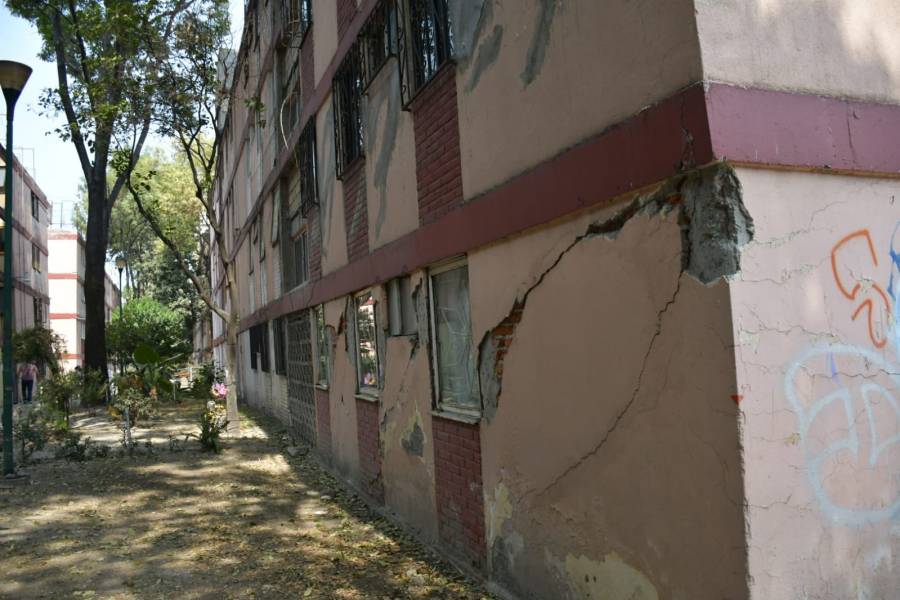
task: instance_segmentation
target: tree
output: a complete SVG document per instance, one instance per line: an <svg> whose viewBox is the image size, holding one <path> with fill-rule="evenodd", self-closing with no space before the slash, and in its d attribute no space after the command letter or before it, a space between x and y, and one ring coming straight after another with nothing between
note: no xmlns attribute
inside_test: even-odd
<svg viewBox="0 0 900 600"><path fill-rule="evenodd" d="M185 326L184 312L166 306L152 298L144 297L129 302L125 305L121 314L115 312L108 327L109 349L125 362L132 362L135 350L142 345L151 348L160 355L167 358L187 354L192 349L189 333Z"/></svg>
<svg viewBox="0 0 900 600"><path fill-rule="evenodd" d="M107 375L104 303L105 285L104 269L109 236L109 220L115 201L139 157L150 132L158 98L159 59L168 60L168 45L173 31L178 27L189 8L195 14L207 4L220 4L211 0L7 0L11 11L35 24L43 39L42 58L56 63L58 88L44 90L41 102L47 111L64 114L66 124L55 131L64 139L73 142L85 179L88 199L84 290L86 307L85 334L85 365ZM107 184L107 171L112 159L117 161L116 176L111 188Z"/></svg>
<svg viewBox="0 0 900 600"><path fill-rule="evenodd" d="M220 304L214 296L210 269L192 262L174 232L165 230L163 216L145 200L154 190L153 174L128 173L126 185L139 211L147 220L156 235L171 252L177 266L190 281L206 306L224 321L226 329L226 405L228 422L233 429L239 427L236 390L240 375L237 366L237 342L239 325L236 269L224 233L224 213L217 214L211 195L221 145L223 88L218 78L219 57L208 48L224 48L229 32L228 7L225 1L215 3L215 10L203 14L188 11L195 18L187 18L174 29L170 45L171 51L166 61L159 61L161 68L157 92L159 105L166 108L159 115L159 130L174 140L190 170L194 196L202 206L203 218L197 229L200 239L210 236L219 270L223 274L230 307Z"/></svg>

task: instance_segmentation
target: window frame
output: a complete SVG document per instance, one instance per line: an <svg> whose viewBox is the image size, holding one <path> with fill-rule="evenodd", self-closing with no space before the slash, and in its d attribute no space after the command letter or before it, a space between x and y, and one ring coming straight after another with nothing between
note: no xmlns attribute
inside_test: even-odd
<svg viewBox="0 0 900 600"><path fill-rule="evenodd" d="M445 401L441 397L439 357L438 350L438 338L435 317L435 298L433 284L433 277L460 268L466 268L468 282L468 262L465 256L446 260L429 267L427 271L428 297L428 313L430 331L429 340L429 348L431 355L431 364L434 407L437 411L459 415L472 418L480 418L483 408L480 386L480 379L477 366L474 374L478 387L478 396L474 405L463 405ZM469 326L473 344L474 338L471 331L471 311L470 313ZM467 292L471 291L467 282Z"/></svg>
<svg viewBox="0 0 900 600"><path fill-rule="evenodd" d="M40 202L39 198L35 192L31 190L31 210L32 218L40 223Z"/></svg>
<svg viewBox="0 0 900 600"><path fill-rule="evenodd" d="M359 42L355 41L350 48L332 78L332 104L333 112L336 165L336 179L343 179L344 174L365 155L362 107L362 101L364 82L364 75ZM356 127L354 132L345 131L348 121ZM352 146L348 145L352 141Z"/></svg>
<svg viewBox="0 0 900 600"><path fill-rule="evenodd" d="M357 395L372 399L379 397L382 382L381 365L381 349L378 337L377 303L372 287L353 295L353 322L355 342L354 355L355 360L356 382ZM375 363L375 371L377 379L375 386L365 386L361 381L361 367L359 315L359 300L367 296L372 299L373 307L373 320Z"/></svg>
<svg viewBox="0 0 900 600"><path fill-rule="evenodd" d="M327 333L327 325L325 321L325 315L324 304L320 304L313 308L314 314L314 322L316 341L316 364L315 385L319 388L325 390L329 389L331 376L331 359Z"/></svg>
<svg viewBox="0 0 900 600"><path fill-rule="evenodd" d="M401 93L404 109L408 108L419 92L424 89L439 71L446 65L453 62L452 33L447 0L400 0L398 16L398 56L400 64ZM414 8L432 13L429 19L433 29L433 48L429 48L427 53L419 44L423 33L412 29L415 20L412 16ZM434 54L434 65L420 64L429 62L428 54ZM434 8L443 10L443 15L436 15ZM441 16L443 22L438 23Z"/></svg>
<svg viewBox="0 0 900 600"><path fill-rule="evenodd" d="M297 154L300 199L299 208L301 216L305 217L314 206L318 206L318 188L317 183L318 169L316 151L316 140L315 119L310 119L301 133L296 150Z"/></svg>
<svg viewBox="0 0 900 600"><path fill-rule="evenodd" d="M42 273L42 270L40 256L41 253L40 249L36 244L32 243L32 267L34 271L38 273Z"/></svg>
<svg viewBox="0 0 900 600"><path fill-rule="evenodd" d="M385 65L389 62L390 58L398 55L399 9L397 5L397 0L380 0L375 7L360 32L359 37L361 41L362 67L364 74L363 92L365 92Z"/></svg>
<svg viewBox="0 0 900 600"><path fill-rule="evenodd" d="M285 323L285 317L280 317L271 321L273 329L274 361L274 373L277 375L286 375L287 373Z"/></svg>

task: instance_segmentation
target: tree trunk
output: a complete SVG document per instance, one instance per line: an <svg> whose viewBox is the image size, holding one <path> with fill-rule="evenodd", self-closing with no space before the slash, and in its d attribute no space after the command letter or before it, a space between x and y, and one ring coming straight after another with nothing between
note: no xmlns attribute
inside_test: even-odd
<svg viewBox="0 0 900 600"><path fill-rule="evenodd" d="M240 376L238 368L237 353L238 324L232 319L226 326L226 384L227 388L226 405L226 414L228 421L228 432L235 435L240 433L240 416L238 410L238 396L237 391L240 384Z"/></svg>
<svg viewBox="0 0 900 600"><path fill-rule="evenodd" d="M108 239L108 218L105 173L88 183L88 214L85 244L85 270L84 277L85 323L84 368L98 370L102 373L104 380L108 379L105 327L105 268Z"/></svg>

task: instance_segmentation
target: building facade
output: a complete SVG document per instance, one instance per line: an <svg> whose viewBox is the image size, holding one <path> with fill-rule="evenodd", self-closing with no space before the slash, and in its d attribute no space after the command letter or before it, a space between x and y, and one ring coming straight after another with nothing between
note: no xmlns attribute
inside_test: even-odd
<svg viewBox="0 0 900 600"><path fill-rule="evenodd" d="M279 418L348 481L414 531L510 594L521 598L887 598L899 587L900 478L900 224L900 34L900 6L896 2L570 1L250 0L232 77L214 198L238 279L241 397ZM224 323L213 317L214 354L223 363ZM224 276L213 254L216 295L227 306Z"/></svg>
<svg viewBox="0 0 900 600"><path fill-rule="evenodd" d="M13 296L15 332L40 324L47 325L49 304L47 271L48 267L48 255L47 234L50 217L51 206L46 196L21 163L15 158L13 172L13 184L14 202L12 219L14 254ZM6 148L0 145L0 219L4 223L0 229L0 273L3 269L2 254L5 250L2 246L3 233L2 228L8 226L6 214L5 164Z"/></svg>
<svg viewBox="0 0 900 600"><path fill-rule="evenodd" d="M70 370L83 365L85 330L85 299L84 292L85 244L80 234L69 230L53 229L49 231L49 246L50 252L49 269L50 325L65 340L66 346L63 363L65 369ZM120 290L107 273L105 279L105 314L107 323L111 320L113 314L118 310Z"/></svg>

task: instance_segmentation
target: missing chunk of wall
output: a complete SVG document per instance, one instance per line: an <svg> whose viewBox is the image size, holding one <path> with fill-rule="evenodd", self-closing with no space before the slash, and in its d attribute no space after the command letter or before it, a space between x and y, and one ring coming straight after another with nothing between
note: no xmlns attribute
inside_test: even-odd
<svg viewBox="0 0 900 600"><path fill-rule="evenodd" d="M409 433L401 439L401 445L406 452L415 456L422 457L424 453L424 441L425 443L424 433L417 421Z"/></svg>
<svg viewBox="0 0 900 600"><path fill-rule="evenodd" d="M514 340L515 330L522 318L528 297L560 263L569 252L585 239L598 236L614 240L629 221L636 217L664 216L673 210L679 210L678 220L682 239L682 272L707 285L738 272L740 268L740 248L753 239L754 228L752 218L743 203L740 183L733 169L725 163L719 163L674 177L648 194L640 195L608 219L590 224L585 232L573 240L514 304L507 316L485 334L479 345L478 366L482 394L484 419L489 423L495 416L502 390L503 362ZM674 295L663 311L674 301Z"/></svg>

